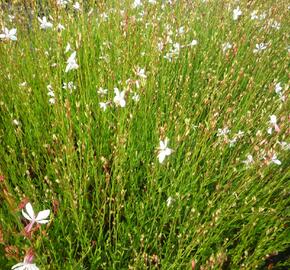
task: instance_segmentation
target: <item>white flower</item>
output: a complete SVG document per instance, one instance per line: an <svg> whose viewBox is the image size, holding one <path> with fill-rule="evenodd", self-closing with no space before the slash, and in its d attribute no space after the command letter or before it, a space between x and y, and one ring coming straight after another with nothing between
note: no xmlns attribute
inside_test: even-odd
<svg viewBox="0 0 290 270"><path fill-rule="evenodd" d="M174 200L171 196L169 197L168 198L166 201L167 208L168 207L172 206L171 205L174 201Z"/></svg>
<svg viewBox="0 0 290 270"><path fill-rule="evenodd" d="M275 87L275 92L284 103L285 100L285 96L283 95L283 91L282 91L283 89L280 82L276 84Z"/></svg>
<svg viewBox="0 0 290 270"><path fill-rule="evenodd" d="M251 14L251 20L255 20L259 18L257 15L257 10L254 10Z"/></svg>
<svg viewBox="0 0 290 270"><path fill-rule="evenodd" d="M75 60L76 55L76 51L74 51L68 59L67 61L67 65L65 71L66 72L67 72L74 69L78 69L79 66L78 65L76 62L76 58Z"/></svg>
<svg viewBox="0 0 290 270"><path fill-rule="evenodd" d="M233 20L238 20L238 19L242 14L242 10L241 12L239 5L237 8L233 10Z"/></svg>
<svg viewBox="0 0 290 270"><path fill-rule="evenodd" d="M134 0L134 3L132 5L133 8L136 8L142 6L141 0Z"/></svg>
<svg viewBox="0 0 290 270"><path fill-rule="evenodd" d="M198 43L198 41L194 39L187 45L190 47L196 46Z"/></svg>
<svg viewBox="0 0 290 270"><path fill-rule="evenodd" d="M65 54L66 53L71 50L71 46L70 43L67 43L65 50Z"/></svg>
<svg viewBox="0 0 290 270"><path fill-rule="evenodd" d="M134 93L132 97L132 98L136 103L140 100L140 96L136 93Z"/></svg>
<svg viewBox="0 0 290 270"><path fill-rule="evenodd" d="M68 90L69 90L70 93L73 92L71 91L76 89L76 87L73 82L74 81L71 81L67 83L65 82L64 81L62 88Z"/></svg>
<svg viewBox="0 0 290 270"><path fill-rule="evenodd" d="M283 88L282 87L280 82L275 85L275 90L276 94L280 94L281 93Z"/></svg>
<svg viewBox="0 0 290 270"><path fill-rule="evenodd" d="M255 48L253 51L254 53L258 53L266 49L267 48L267 44L263 43L259 43L261 44L257 44L256 43Z"/></svg>
<svg viewBox="0 0 290 270"><path fill-rule="evenodd" d="M97 92L100 96L103 96L107 94L108 90L107 89L103 89L101 86Z"/></svg>
<svg viewBox="0 0 290 270"><path fill-rule="evenodd" d="M243 161L242 162L248 166L253 163L254 163L254 161L253 156L249 154L248 156L247 154L247 159Z"/></svg>
<svg viewBox="0 0 290 270"><path fill-rule="evenodd" d="M172 153L172 149L171 149L167 147L169 139L167 138L166 137L164 141L160 140L158 151L158 158L160 163L164 163L163 162L166 156L168 156Z"/></svg>
<svg viewBox="0 0 290 270"><path fill-rule="evenodd" d="M40 27L41 29L45 29L52 28L53 24L50 22L48 22L46 16L42 16L44 17L42 19L38 17L38 21L40 22Z"/></svg>
<svg viewBox="0 0 290 270"><path fill-rule="evenodd" d="M157 43L157 48L159 52L160 50L160 53L163 49L164 45L162 41L161 41Z"/></svg>
<svg viewBox="0 0 290 270"><path fill-rule="evenodd" d="M126 103L125 98L125 91L121 91L121 93L118 88L114 87L116 88L114 88L115 96L113 100L115 104L121 107L125 107Z"/></svg>
<svg viewBox="0 0 290 270"><path fill-rule="evenodd" d="M25 254L24 261L21 263L19 263L13 266L12 269L15 270L39 270L39 268L34 264L32 264L34 257L33 251L31 250L30 249L26 255Z"/></svg>
<svg viewBox="0 0 290 270"><path fill-rule="evenodd" d="M229 142L229 146L232 147L236 144L237 140L237 138L232 138L234 139L230 139Z"/></svg>
<svg viewBox="0 0 290 270"><path fill-rule="evenodd" d="M109 104L109 102L100 102L99 104L101 109L104 111L106 110Z"/></svg>
<svg viewBox="0 0 290 270"><path fill-rule="evenodd" d="M271 127L267 129L267 132L270 136L272 133L272 128Z"/></svg>
<svg viewBox="0 0 290 270"><path fill-rule="evenodd" d="M277 165L281 165L282 164L280 160L279 161L276 154L274 154L271 159L271 162Z"/></svg>
<svg viewBox="0 0 290 270"><path fill-rule="evenodd" d="M146 79L147 77L145 73L145 69L143 69L138 67L136 71L136 75L140 77L141 78Z"/></svg>
<svg viewBox="0 0 290 270"><path fill-rule="evenodd" d="M268 133L271 134L272 134L272 127L274 127L275 131L278 132L280 131L280 129L277 123L277 117L275 115L271 115L270 117L270 121L269 122L271 126L268 130Z"/></svg>
<svg viewBox="0 0 290 270"><path fill-rule="evenodd" d="M80 6L79 2L75 2L73 6L74 9L78 11L80 10Z"/></svg>
<svg viewBox="0 0 290 270"><path fill-rule="evenodd" d="M9 21L12 22L15 18L15 16L13 15L8 15Z"/></svg>
<svg viewBox="0 0 290 270"><path fill-rule="evenodd" d="M66 28L61 24L60 23L57 25L57 29L60 31L64 30Z"/></svg>
<svg viewBox="0 0 290 270"><path fill-rule="evenodd" d="M20 263L18 263L11 268L13 270L39 270L39 268L35 265L37 264L33 264L28 262L24 259L24 262Z"/></svg>
<svg viewBox="0 0 290 270"><path fill-rule="evenodd" d="M156 0L149 0L147 1L151 4L156 4Z"/></svg>
<svg viewBox="0 0 290 270"><path fill-rule="evenodd" d="M281 24L279 22L275 21L270 25L273 29L279 30L281 26Z"/></svg>
<svg viewBox="0 0 290 270"><path fill-rule="evenodd" d="M230 130L226 127L222 129L219 128L218 131L217 136L219 137L220 136L224 136L230 133Z"/></svg>
<svg viewBox="0 0 290 270"><path fill-rule="evenodd" d="M232 44L228 42L227 42L223 44L222 45L222 50L224 54L227 50L228 50L232 48Z"/></svg>
<svg viewBox="0 0 290 270"><path fill-rule="evenodd" d="M19 126L20 123L19 122L17 119L15 119L11 122L16 126Z"/></svg>
<svg viewBox="0 0 290 270"><path fill-rule="evenodd" d="M31 203L27 203L25 207L26 213L23 209L22 212L22 214L26 219L30 221L30 223L26 226L25 230L28 232L31 230L35 222L36 223L41 224L45 224L49 222L49 220L48 218L50 214L50 210L46 210L40 211L36 216L35 214L32 206Z"/></svg>
<svg viewBox="0 0 290 270"><path fill-rule="evenodd" d="M259 16L259 20L264 20L266 18L267 14L265 12L263 13Z"/></svg>
<svg viewBox="0 0 290 270"><path fill-rule="evenodd" d="M270 117L270 121L269 121L271 125L275 126L277 123L277 117L275 115L271 115Z"/></svg>
<svg viewBox="0 0 290 270"><path fill-rule="evenodd" d="M66 5L71 1L67 0L57 0L57 5L65 6Z"/></svg>
<svg viewBox="0 0 290 270"><path fill-rule="evenodd" d="M9 29L5 27L4 29L4 33L0 34L0 38L3 39L5 39L15 41L17 40L16 34L17 30L16 28L12 28L11 30L7 30Z"/></svg>
<svg viewBox="0 0 290 270"><path fill-rule="evenodd" d="M180 35L184 33L185 32L184 27L185 26L181 26L178 30L178 34L180 34Z"/></svg>
<svg viewBox="0 0 290 270"><path fill-rule="evenodd" d="M54 105L56 101L55 98L49 98L49 103L53 105L53 103Z"/></svg>

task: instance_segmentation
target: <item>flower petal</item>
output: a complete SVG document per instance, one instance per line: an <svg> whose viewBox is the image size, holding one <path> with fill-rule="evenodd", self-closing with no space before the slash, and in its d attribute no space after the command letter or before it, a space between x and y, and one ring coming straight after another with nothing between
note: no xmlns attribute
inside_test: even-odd
<svg viewBox="0 0 290 270"><path fill-rule="evenodd" d="M24 268L25 266L26 265L22 262L20 263L15 264L17 265L12 266L12 268L10 269L14 270L15 269L20 270Z"/></svg>
<svg viewBox="0 0 290 270"><path fill-rule="evenodd" d="M40 224L45 224L49 222L51 220L38 220L40 221L35 221Z"/></svg>
<svg viewBox="0 0 290 270"><path fill-rule="evenodd" d="M32 221L32 220L28 214L23 210L22 209L22 214L27 220Z"/></svg>
<svg viewBox="0 0 290 270"><path fill-rule="evenodd" d="M35 214L32 206L30 202L26 204L25 208L27 213L31 219L35 219Z"/></svg>
<svg viewBox="0 0 290 270"><path fill-rule="evenodd" d="M167 157L168 156L172 153L172 149L168 148L167 147L164 151L164 153Z"/></svg>
<svg viewBox="0 0 290 270"><path fill-rule="evenodd" d="M164 160L166 156L164 152L165 151L161 151L158 155L159 162L162 163L163 163Z"/></svg>
<svg viewBox="0 0 290 270"><path fill-rule="evenodd" d="M36 221L39 222L42 220L46 219L48 218L50 214L50 210L45 210L41 211L37 214Z"/></svg>

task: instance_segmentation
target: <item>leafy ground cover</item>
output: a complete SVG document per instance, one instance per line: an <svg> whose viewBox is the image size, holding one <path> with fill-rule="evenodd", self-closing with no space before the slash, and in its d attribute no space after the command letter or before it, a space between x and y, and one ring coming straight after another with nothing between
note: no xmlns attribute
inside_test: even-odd
<svg viewBox="0 0 290 270"><path fill-rule="evenodd" d="M0 222L0 269L9 269L18 263L17 269L216 269L289 269L289 207L290 203L289 188L289 132L289 8L287 1L233 0L160 1L156 0L130 1L86 1L53 0L49 1L1 1L0 29Z"/></svg>

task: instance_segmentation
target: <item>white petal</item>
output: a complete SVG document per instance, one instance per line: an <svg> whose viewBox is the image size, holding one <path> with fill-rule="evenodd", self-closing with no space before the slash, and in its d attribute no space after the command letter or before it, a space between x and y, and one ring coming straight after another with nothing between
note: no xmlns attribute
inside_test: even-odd
<svg viewBox="0 0 290 270"><path fill-rule="evenodd" d="M126 103L127 102L123 99L121 99L120 102L119 102L121 107L125 107Z"/></svg>
<svg viewBox="0 0 290 270"><path fill-rule="evenodd" d="M166 148L166 147L163 141L160 141L159 146L160 149L163 150Z"/></svg>
<svg viewBox="0 0 290 270"><path fill-rule="evenodd" d="M34 264L33 263L30 267L30 270L39 270L39 268Z"/></svg>
<svg viewBox="0 0 290 270"><path fill-rule="evenodd" d="M50 214L50 210L42 210L44 211L40 211L37 215L36 220L38 222L45 219L49 217Z"/></svg>
<svg viewBox="0 0 290 270"><path fill-rule="evenodd" d="M118 88L115 87L114 90L115 95L118 96L119 96L120 93Z"/></svg>
<svg viewBox="0 0 290 270"><path fill-rule="evenodd" d="M274 159L271 161L277 165L281 165L282 164L280 160L276 159Z"/></svg>
<svg viewBox="0 0 290 270"><path fill-rule="evenodd" d="M27 213L22 210L22 214L27 220L32 221L32 220Z"/></svg>
<svg viewBox="0 0 290 270"><path fill-rule="evenodd" d="M76 55L76 51L74 51L68 59L67 62L69 63L75 60Z"/></svg>
<svg viewBox="0 0 290 270"><path fill-rule="evenodd" d="M27 213L31 219L35 219L35 214L32 206L30 202L26 204L25 208Z"/></svg>
<svg viewBox="0 0 290 270"><path fill-rule="evenodd" d="M168 148L167 147L164 151L164 153L167 157L168 156L172 153L172 149Z"/></svg>
<svg viewBox="0 0 290 270"><path fill-rule="evenodd" d="M162 163L163 163L164 160L166 156L164 152L165 151L161 151L158 155L159 162Z"/></svg>
<svg viewBox="0 0 290 270"><path fill-rule="evenodd" d="M17 263L16 265L12 266L11 270L12 268L14 270L15 269L19 270L24 269L24 268L26 264L22 263Z"/></svg>
<svg viewBox="0 0 290 270"><path fill-rule="evenodd" d="M6 36L5 34L0 34L0 38L4 39Z"/></svg>
<svg viewBox="0 0 290 270"><path fill-rule="evenodd" d="M9 32L10 35L15 35L17 31L17 29L16 28L12 28Z"/></svg>
<svg viewBox="0 0 290 270"><path fill-rule="evenodd" d="M49 220L37 220L39 221L35 221L40 224L45 224L49 222Z"/></svg>

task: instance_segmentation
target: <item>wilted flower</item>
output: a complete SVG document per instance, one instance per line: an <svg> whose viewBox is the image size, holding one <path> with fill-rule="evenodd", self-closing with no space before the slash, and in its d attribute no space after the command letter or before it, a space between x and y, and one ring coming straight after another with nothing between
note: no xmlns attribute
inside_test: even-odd
<svg viewBox="0 0 290 270"><path fill-rule="evenodd" d="M125 98L125 91L121 91L121 93L118 88L114 87L116 88L114 88L115 96L113 100L115 104L121 107L125 107L126 103Z"/></svg>
<svg viewBox="0 0 290 270"><path fill-rule="evenodd" d="M242 14L242 10L241 12L239 5L237 8L233 10L233 20L238 20L238 19Z"/></svg>
<svg viewBox="0 0 290 270"><path fill-rule="evenodd" d="M76 56L76 51L74 51L68 59L67 61L67 65L65 71L66 72L67 72L74 69L78 69L79 66L78 65L75 58Z"/></svg>
<svg viewBox="0 0 290 270"><path fill-rule="evenodd" d="M46 210L40 211L36 216L35 214L32 206L30 202L26 204L25 208L26 212L23 210L22 209L22 214L26 219L30 221L30 223L25 227L25 231L28 232L30 232L32 228L35 223L41 224L45 224L49 222L49 219L46 218L48 218L50 214L50 210Z"/></svg>
<svg viewBox="0 0 290 270"><path fill-rule="evenodd" d="M17 40L16 34L17 30L16 28L12 28L11 30L7 30L9 29L5 27L4 29L4 33L0 34L0 38L3 39L5 39L15 41Z"/></svg>
<svg viewBox="0 0 290 270"><path fill-rule="evenodd" d="M167 138L166 137L164 141L160 140L158 151L158 158L160 163L164 163L163 162L166 156L168 156L172 153L172 149L171 149L167 147L169 139Z"/></svg>
<svg viewBox="0 0 290 270"><path fill-rule="evenodd" d="M42 16L44 17L42 19L38 17L38 21L40 22L40 27L41 29L45 29L52 28L53 24L50 22L48 22L46 16Z"/></svg>

